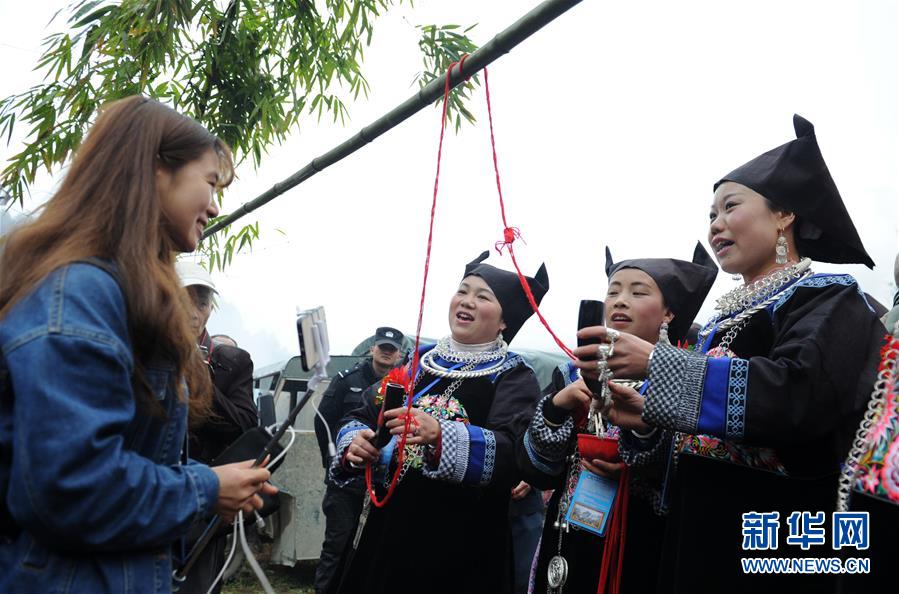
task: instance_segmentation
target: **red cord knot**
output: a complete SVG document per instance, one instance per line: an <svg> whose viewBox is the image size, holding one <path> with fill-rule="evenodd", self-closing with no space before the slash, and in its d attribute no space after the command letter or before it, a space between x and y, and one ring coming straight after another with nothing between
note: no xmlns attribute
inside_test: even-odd
<svg viewBox="0 0 899 594"><path fill-rule="evenodd" d="M511 247L515 240L521 238L520 230L516 227L506 227L504 230L504 237L503 241L497 241L495 244L495 248L501 255L503 250L506 246Z"/></svg>
<svg viewBox="0 0 899 594"><path fill-rule="evenodd" d="M464 63L469 54L464 54L458 63L459 67L459 70L460 74L463 74ZM471 76L469 75L465 76L464 80L466 81L470 80Z"/></svg>

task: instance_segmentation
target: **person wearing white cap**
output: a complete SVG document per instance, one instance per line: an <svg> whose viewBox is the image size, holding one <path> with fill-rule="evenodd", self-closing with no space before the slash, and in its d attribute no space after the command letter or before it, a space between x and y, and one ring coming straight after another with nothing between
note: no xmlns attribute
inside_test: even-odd
<svg viewBox="0 0 899 594"><path fill-rule="evenodd" d="M258 424L257 410L253 398L252 382L253 362L248 352L235 346L213 342L205 326L215 306L215 297L218 293L211 276L200 264L187 261L178 261L175 266L182 284L188 292L194 308L189 312L191 326L196 334L198 346L208 365L213 383L212 415L197 427L191 427L188 440L188 457L207 464L214 464L214 459L244 432ZM208 547L203 556L188 575L187 580L180 588L180 593L206 592L224 563L225 538L219 538ZM213 592L219 592L220 583Z"/></svg>

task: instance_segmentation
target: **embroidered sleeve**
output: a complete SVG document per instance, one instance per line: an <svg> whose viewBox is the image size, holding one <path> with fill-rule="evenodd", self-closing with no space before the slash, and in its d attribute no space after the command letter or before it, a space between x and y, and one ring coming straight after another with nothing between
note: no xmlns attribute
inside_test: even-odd
<svg viewBox="0 0 899 594"><path fill-rule="evenodd" d="M630 431L621 431L618 446L618 450L623 462L630 467L637 467L646 466L666 459L670 452L672 432L668 430L655 431L649 438L644 439L636 436Z"/></svg>
<svg viewBox="0 0 899 594"><path fill-rule="evenodd" d="M429 478L459 484L484 485L489 483L493 475L496 453L496 440L493 432L474 425L467 425L458 421L439 420L441 431L440 455L436 468L426 463L422 468L423 474Z"/></svg>
<svg viewBox="0 0 899 594"><path fill-rule="evenodd" d="M553 395L547 395L538 403L536 412L523 438L524 448L530 462L538 471L551 476L559 475L563 470L567 446L573 431L573 421L570 416L560 425L548 423L544 411L544 407Z"/></svg>
<svg viewBox="0 0 899 594"><path fill-rule="evenodd" d="M643 418L648 423L692 434L706 434L737 440L743 437L745 430L746 397L749 365L748 360L736 358L712 358L696 353L661 344L655 348L650 370L650 386L647 392Z"/></svg>
<svg viewBox="0 0 899 594"><path fill-rule="evenodd" d="M357 480L360 473L350 469L345 465L344 460L347 449L352 441L353 437L360 431L364 429L368 429L368 426L359 421L354 420L345 424L338 433L337 440L337 454L332 461L328 473L328 482L338 487L344 487Z"/></svg>

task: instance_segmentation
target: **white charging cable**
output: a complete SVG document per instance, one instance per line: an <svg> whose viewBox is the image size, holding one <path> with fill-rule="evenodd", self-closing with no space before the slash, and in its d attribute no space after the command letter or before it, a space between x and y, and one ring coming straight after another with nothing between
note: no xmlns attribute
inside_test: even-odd
<svg viewBox="0 0 899 594"><path fill-rule="evenodd" d="M247 561L250 565L266 594L276 594L255 557L247 542L244 527L243 510L235 518L232 536L232 544L231 549L222 568L208 589L206 594L211 594L217 585L223 578L225 572L232 561L239 541ZM282 459L292 447L296 438L296 431L292 426L286 429L290 434L290 441L277 456L266 464L266 468L271 467ZM255 511L257 529L264 529L264 519ZM278 424L266 428L271 432Z"/></svg>
<svg viewBox="0 0 899 594"><path fill-rule="evenodd" d="M321 421L325 428L328 444L328 450L330 457L334 458L337 454L337 450L329 425L327 421L320 411L313 396L310 401L316 414Z"/></svg>
<svg viewBox="0 0 899 594"><path fill-rule="evenodd" d="M314 391L316 387L321 381L327 377L326 369L327 363L331 360L323 339L321 327L317 325L313 327L313 339L317 352L320 354L318 363L316 365L314 375L307 381L307 391ZM331 458L336 457L337 451L335 443L328 422L321 413L313 396L310 400L316 414L322 422L325 428L328 442L328 451Z"/></svg>

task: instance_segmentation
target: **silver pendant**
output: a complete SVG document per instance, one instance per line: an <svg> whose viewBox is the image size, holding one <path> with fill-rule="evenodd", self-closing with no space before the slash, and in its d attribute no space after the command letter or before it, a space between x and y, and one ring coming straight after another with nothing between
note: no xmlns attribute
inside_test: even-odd
<svg viewBox="0 0 899 594"><path fill-rule="evenodd" d="M565 583L567 579L568 569L567 561L560 555L556 555L550 559L548 566L547 573L548 585L552 588L561 588Z"/></svg>

